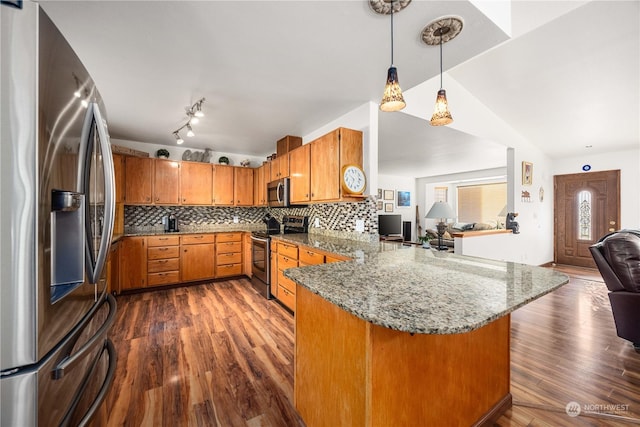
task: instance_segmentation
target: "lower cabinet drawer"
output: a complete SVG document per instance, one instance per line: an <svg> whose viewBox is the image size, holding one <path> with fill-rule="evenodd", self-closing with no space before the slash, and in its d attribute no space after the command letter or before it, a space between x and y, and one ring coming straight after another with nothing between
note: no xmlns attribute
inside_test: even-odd
<svg viewBox="0 0 640 427"><path fill-rule="evenodd" d="M179 270L180 266L179 262L179 258L172 258L170 259L166 259L150 260L148 261L147 272L150 273L166 272Z"/></svg>
<svg viewBox="0 0 640 427"><path fill-rule="evenodd" d="M241 275L242 273L242 263L235 263L237 264L232 264L216 265L216 276L221 277Z"/></svg>
<svg viewBox="0 0 640 427"><path fill-rule="evenodd" d="M179 271L168 271L170 272L165 272L148 274L148 286L156 286L161 285L178 283L180 280L179 275Z"/></svg>
<svg viewBox="0 0 640 427"><path fill-rule="evenodd" d="M222 242L216 244L216 254L229 253L234 253L236 252L241 253L242 251L242 242Z"/></svg>
<svg viewBox="0 0 640 427"><path fill-rule="evenodd" d="M152 247L148 248L147 255L148 260L160 259L171 258L179 258L179 246L168 246L166 247Z"/></svg>
<svg viewBox="0 0 640 427"><path fill-rule="evenodd" d="M293 311L295 311L295 302L296 304L295 294L286 288L279 284L278 295L278 299L287 307Z"/></svg>
<svg viewBox="0 0 640 427"><path fill-rule="evenodd" d="M281 270L285 270L289 268L293 268L298 267L298 262L296 259L292 259L286 256L279 253L278 256L278 269Z"/></svg>
<svg viewBox="0 0 640 427"><path fill-rule="evenodd" d="M241 263L242 261L242 254L240 253L220 253L216 255L216 264L219 265L232 264Z"/></svg>

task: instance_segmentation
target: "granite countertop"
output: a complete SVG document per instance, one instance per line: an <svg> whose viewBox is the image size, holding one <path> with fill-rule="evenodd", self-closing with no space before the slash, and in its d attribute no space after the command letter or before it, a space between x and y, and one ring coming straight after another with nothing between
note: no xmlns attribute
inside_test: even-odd
<svg viewBox="0 0 640 427"><path fill-rule="evenodd" d="M387 328L411 333L432 334L451 334L468 332L479 328L556 289L568 282L568 276L546 268L510 262L503 262L459 255L395 243L366 244L311 235L280 235L275 238L351 257L355 260L285 270L284 275L330 302L362 319Z"/></svg>
<svg viewBox="0 0 640 427"><path fill-rule="evenodd" d="M175 232L165 232L162 226L156 227L138 227L126 228L123 236L127 237L132 236L145 236L168 235L180 235L206 233L229 232L248 232L253 231L266 230L266 226L261 223L240 223L236 224L225 224L197 226L181 226L179 231Z"/></svg>

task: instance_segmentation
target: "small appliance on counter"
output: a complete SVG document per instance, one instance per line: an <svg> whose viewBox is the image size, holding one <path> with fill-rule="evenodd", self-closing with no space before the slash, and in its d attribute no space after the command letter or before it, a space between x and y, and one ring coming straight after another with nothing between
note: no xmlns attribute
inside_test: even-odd
<svg viewBox="0 0 640 427"><path fill-rule="evenodd" d="M284 234L289 234L308 233L308 226L309 220L307 216L285 215L283 217L284 230L283 231Z"/></svg>
<svg viewBox="0 0 640 427"><path fill-rule="evenodd" d="M166 215L162 217L162 223L164 227L164 231L167 232L177 232L179 231L178 226L178 221L174 214L169 214L171 215Z"/></svg>

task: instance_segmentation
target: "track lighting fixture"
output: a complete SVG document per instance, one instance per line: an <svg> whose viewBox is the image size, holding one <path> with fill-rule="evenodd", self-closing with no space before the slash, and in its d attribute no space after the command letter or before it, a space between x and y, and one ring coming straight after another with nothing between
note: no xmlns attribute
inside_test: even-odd
<svg viewBox="0 0 640 427"><path fill-rule="evenodd" d="M196 134L193 132L192 125L199 123L199 118L204 117L204 113L202 111L202 105L206 98L202 98L189 107L186 108L187 122L182 126L174 131L173 130L173 134L176 139L176 144L181 144L185 141L180 136L179 132L185 128L187 129L187 136L192 138Z"/></svg>

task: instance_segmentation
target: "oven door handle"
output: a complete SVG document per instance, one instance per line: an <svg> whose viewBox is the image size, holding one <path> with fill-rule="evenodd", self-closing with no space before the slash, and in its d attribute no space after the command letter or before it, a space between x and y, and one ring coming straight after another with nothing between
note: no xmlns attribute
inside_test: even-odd
<svg viewBox="0 0 640 427"><path fill-rule="evenodd" d="M254 241L263 243L267 244L269 240L268 238L264 238L255 236L251 236L251 240Z"/></svg>

